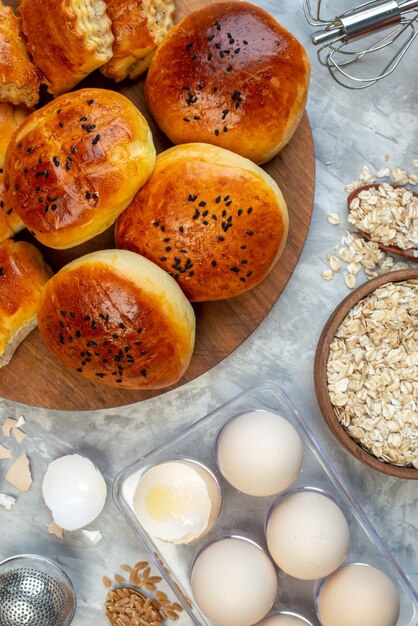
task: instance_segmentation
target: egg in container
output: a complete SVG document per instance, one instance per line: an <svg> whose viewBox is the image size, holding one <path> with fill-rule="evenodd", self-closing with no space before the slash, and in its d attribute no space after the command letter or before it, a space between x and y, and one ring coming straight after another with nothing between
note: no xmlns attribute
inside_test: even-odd
<svg viewBox="0 0 418 626"><path fill-rule="evenodd" d="M274 618L279 626L321 626L315 611L315 596L321 580L298 579L275 567L269 554L265 534L266 519L271 508L290 492L261 496L249 495L233 486L221 473L217 464L215 444L218 436L225 424L239 422L233 418L244 414L269 412L284 419L295 429L303 444L303 464L290 488L292 493L306 492L307 484L312 489L306 494L320 496L334 510L341 532L337 537L342 538L341 549L331 567L337 567L344 556L347 524L350 532L349 550L345 562L363 561L385 572L396 586L400 599L400 614L397 626L418 626L418 598L350 492L341 480L316 441L307 424L281 389L275 385L265 383L244 392L201 419L191 406L185 413L185 419L192 421L193 413L197 421L169 441L140 459L127 468L116 478L113 490L115 501L159 570L185 609L178 622L179 626L219 626L226 617L212 613L231 600L226 583L222 584L221 577L229 573L237 586L237 597L242 603L256 599L257 605L251 603L250 608L259 610L258 615L253 614L251 626L276 626L275 622L266 621ZM221 513L214 526L204 534L187 543L170 543L153 536L140 524L134 505L134 496L140 482L150 468L175 460L189 460L192 456L194 460L209 470L219 482L223 498ZM243 594L240 584L240 571L235 575L218 553L210 564L210 572L203 575L203 585L198 587L196 576L198 563L204 564L205 546L227 546L225 539L232 535L256 544L268 571L274 570L279 582L271 609L264 594L266 587L254 597L251 590ZM246 623L242 616L235 614L240 626ZM202 597L202 588L212 597ZM300 622L286 624L291 618ZM337 622L334 626L343 626Z"/></svg>
<svg viewBox="0 0 418 626"><path fill-rule="evenodd" d="M303 617L292 612L281 612L277 611L271 613L255 626L312 626L312 623L307 620Z"/></svg>

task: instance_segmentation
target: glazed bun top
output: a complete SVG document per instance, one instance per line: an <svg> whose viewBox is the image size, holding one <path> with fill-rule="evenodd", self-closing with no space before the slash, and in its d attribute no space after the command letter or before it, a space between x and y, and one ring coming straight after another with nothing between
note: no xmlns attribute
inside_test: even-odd
<svg viewBox="0 0 418 626"><path fill-rule="evenodd" d="M207 144L184 144L170 149L158 155L155 170L150 178L118 220L116 227L116 243L118 247L128 249L143 255L171 274L191 301L217 300L235 296L253 287L266 276L280 256L285 246L288 230L288 215L285 201L278 186L270 176L252 162L232 152Z"/></svg>
<svg viewBox="0 0 418 626"><path fill-rule="evenodd" d="M193 350L195 331L195 319L192 307L174 280L153 263L131 252L118 250L104 250L86 255L63 267L48 283L43 293L38 316L39 326L44 340L53 353L65 364L88 379L111 386L130 389L161 388L175 383L187 369Z"/></svg>
<svg viewBox="0 0 418 626"><path fill-rule="evenodd" d="M113 91L100 89L83 89L59 97L29 116L14 135L7 152L5 166L5 182L10 204L37 239L45 245L54 248L68 248L79 244L99 234L109 227L130 202L136 192L152 172L155 161L155 149L147 122L137 108L124 96Z"/></svg>
<svg viewBox="0 0 418 626"><path fill-rule="evenodd" d="M246 2L225 2L210 5L189 15L173 28L158 50L151 64L146 83L147 103L158 125L174 143L207 142L232 150L258 163L262 163L273 157L291 138L302 116L308 92L310 64L303 46L265 10Z"/></svg>
<svg viewBox="0 0 418 626"><path fill-rule="evenodd" d="M30 111L24 106L14 106L6 102L0 102L0 170L4 169L4 164L7 148L13 134L17 128L24 120L28 115Z"/></svg>
<svg viewBox="0 0 418 626"><path fill-rule="evenodd" d="M16 242L10 239L0 243L0 366L7 364L11 357L15 348L26 334L36 326L36 316L42 290L52 273L49 267L45 264L42 255L36 247L26 242Z"/></svg>

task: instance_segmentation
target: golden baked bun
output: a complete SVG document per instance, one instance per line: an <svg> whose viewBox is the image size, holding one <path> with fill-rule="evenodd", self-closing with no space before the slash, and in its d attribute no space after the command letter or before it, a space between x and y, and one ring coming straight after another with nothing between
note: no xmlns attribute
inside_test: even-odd
<svg viewBox="0 0 418 626"><path fill-rule="evenodd" d="M66 365L86 378L109 386L130 389L155 389L165 387L175 383L187 369L194 348L195 320L193 309L174 280L147 259L128 251L106 250L89 254L72 262L59 271L48 283L43 293L38 318L43 339L54 355Z"/></svg>
<svg viewBox="0 0 418 626"><path fill-rule="evenodd" d="M34 106L39 100L40 77L38 72L29 57L20 30L20 20L15 16L11 7L3 5L0 0L0 101L11 103L15 105L24 104L29 107Z"/></svg>
<svg viewBox="0 0 418 626"><path fill-rule="evenodd" d="M0 244L0 367L7 365L11 359L17 347L24 339L37 325L37 312L39 305L41 292L52 272L44 262L41 253L31 244L24 242L15 242L10 239Z"/></svg>
<svg viewBox="0 0 418 626"><path fill-rule="evenodd" d="M246 2L227 2L211 5L190 14L171 30L167 38L158 49L152 62L146 81L146 96L148 105L158 125L173 143L206 142L232 150L258 163L266 162L279 152L291 138L303 114L308 91L310 68L308 57L302 45L264 10Z"/></svg>
<svg viewBox="0 0 418 626"><path fill-rule="evenodd" d="M175 8L174 0L106 0L107 8L107 13L112 23L112 30L114 37L113 50L113 56L99 71L118 82L128 77L132 79L137 77L148 69L154 52L157 46L166 36L173 23Z"/></svg>
<svg viewBox="0 0 418 626"><path fill-rule="evenodd" d="M29 114L29 110L24 106L14 106L9 103L0 102L0 174L3 172L5 156L8 145L13 134L17 128Z"/></svg>
<svg viewBox="0 0 418 626"><path fill-rule="evenodd" d="M12 237L24 228L24 224L18 215L9 204L4 185L4 175L0 173L0 242Z"/></svg>
<svg viewBox="0 0 418 626"><path fill-rule="evenodd" d="M45 0L19 0L18 12L22 20L22 29L27 41L27 47L36 65L44 75L50 93L57 95L67 92L90 73L111 59L113 36L111 30L111 23L106 13L106 3L102 0L51 0L45 4Z"/></svg>
<svg viewBox="0 0 418 626"><path fill-rule="evenodd" d="M266 276L280 256L285 246L288 230L288 213L281 191L273 179L251 161L224 149L206 144L186 144L174 147L158 155L153 175L135 197L132 203L117 221L115 234L117 247L131 250L143 255L158 265L175 278L190 301L218 300L235 296L253 287Z"/></svg>
<svg viewBox="0 0 418 626"><path fill-rule="evenodd" d="M110 226L131 201L134 195L151 174L155 163L155 151L150 130L145 119L135 106L121 94L109 90L95 89L83 89L60 97L33 113L19 128L13 137L6 155L5 182L10 204L36 238L46 246L63 249L77 245L99 234Z"/></svg>

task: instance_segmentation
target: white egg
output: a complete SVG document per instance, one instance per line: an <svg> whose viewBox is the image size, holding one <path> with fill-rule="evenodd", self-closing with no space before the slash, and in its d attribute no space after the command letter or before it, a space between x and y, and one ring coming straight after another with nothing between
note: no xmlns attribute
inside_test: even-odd
<svg viewBox="0 0 418 626"><path fill-rule="evenodd" d="M255 496L270 496L286 489L294 482L301 468L303 460L303 446L300 436L292 424L278 414L262 410L257 410L235 417L226 424L220 433L217 446L217 457L220 470L228 482L241 492Z"/></svg>
<svg viewBox="0 0 418 626"><path fill-rule="evenodd" d="M319 617L323 626L388 626L395 626L398 621L400 610L400 603L398 591L387 575L377 568L363 564L352 564L341 568L326 579L320 589L317 605Z"/></svg>
<svg viewBox="0 0 418 626"><path fill-rule="evenodd" d="M349 546L349 528L344 515L338 506L328 497L320 493L306 490L293 493L280 500L269 515L266 534L268 548L273 559L284 572L296 578L304 580L312 580L325 577L339 567L347 554Z"/></svg>
<svg viewBox="0 0 418 626"><path fill-rule="evenodd" d="M277 595L278 582L274 566L264 551L253 543L243 538L231 537L215 541L201 551L197 557L193 566L191 577L191 586L195 601L203 613L219 626L250 626L258 621L268 613Z"/></svg>
<svg viewBox="0 0 418 626"><path fill-rule="evenodd" d="M277 614L266 618L257 624L257 626L311 626L310 622L306 621L306 620L290 614Z"/></svg>
<svg viewBox="0 0 418 626"><path fill-rule="evenodd" d="M69 531L82 528L97 518L104 506L107 493L107 488L103 476L97 468L88 458L75 454L61 457L50 463L43 480L42 487L43 496L46 504L51 511L54 521L62 528Z"/></svg>
<svg viewBox="0 0 418 626"><path fill-rule="evenodd" d="M222 502L222 496L218 483L214 477L204 466L192 461L175 460L162 463L150 468L140 479L133 500L133 506L139 521L145 530L152 536L171 543L188 543L204 535L215 525L220 513Z"/></svg>

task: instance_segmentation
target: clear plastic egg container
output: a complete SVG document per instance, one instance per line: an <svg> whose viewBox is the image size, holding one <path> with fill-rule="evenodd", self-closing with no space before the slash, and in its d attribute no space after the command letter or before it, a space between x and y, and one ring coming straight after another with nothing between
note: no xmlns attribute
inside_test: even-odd
<svg viewBox="0 0 418 626"><path fill-rule="evenodd" d="M243 412L259 409L275 412L285 418L296 428L304 443L304 459L301 471L290 489L310 487L331 495L346 516L350 529L350 549L344 563L361 562L376 566L389 576L399 591L401 610L397 626L418 626L418 596L357 502L344 484L320 447L307 424L280 387L266 382L247 390L196 422L166 443L144 456L121 472L114 481L113 494L116 504L185 609L177 623L214 626L200 611L193 599L190 583L191 566L196 555L208 541L227 535L240 535L253 540L267 551L264 529L267 515L278 494L270 497L254 497L239 492L224 479L217 466L215 445L219 431L229 419ZM192 459L204 465L217 477L223 494L223 504L221 514L214 528L202 538L185 545L175 545L150 537L141 526L132 506L134 494L139 481L146 470L158 463L174 459ZM302 581L289 576L277 568L279 591L272 610L298 614L316 626L321 626L315 611L315 601L320 581Z"/></svg>

